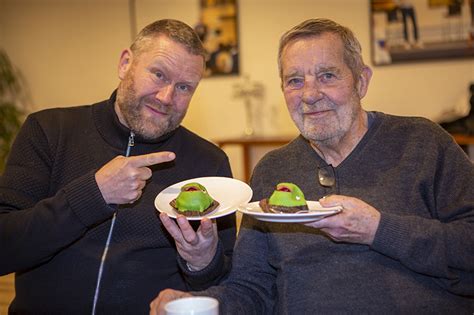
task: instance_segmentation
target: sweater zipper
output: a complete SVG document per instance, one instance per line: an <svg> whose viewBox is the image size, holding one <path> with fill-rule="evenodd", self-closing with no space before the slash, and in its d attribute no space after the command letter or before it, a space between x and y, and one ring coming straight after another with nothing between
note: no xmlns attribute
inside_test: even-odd
<svg viewBox="0 0 474 315"><path fill-rule="evenodd" d="M128 139L128 143L125 156L128 157L130 156L131 146L132 148L135 144L134 143L134 139L135 135L133 131L130 131L130 134Z"/></svg>
<svg viewBox="0 0 474 315"><path fill-rule="evenodd" d="M108 251L116 219L118 209L113 215L104 250L102 256L98 274L93 303L92 315L95 315L96 311L96 307L100 290L100 286L102 278L103 270L107 256ZM130 157L131 148L135 145L134 140L135 135L133 131L130 131L130 135L129 135L127 147L125 155L126 157Z"/></svg>

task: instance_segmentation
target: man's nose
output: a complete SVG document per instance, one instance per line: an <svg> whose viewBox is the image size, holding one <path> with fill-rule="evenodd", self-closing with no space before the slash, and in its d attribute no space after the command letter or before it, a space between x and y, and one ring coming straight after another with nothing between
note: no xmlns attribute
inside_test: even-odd
<svg viewBox="0 0 474 315"><path fill-rule="evenodd" d="M155 97L161 104L166 105L171 105L174 91L174 86L171 84L167 84L159 88L158 92L157 92Z"/></svg>
<svg viewBox="0 0 474 315"><path fill-rule="evenodd" d="M304 84L303 90L303 94L302 99L304 103L309 104L313 104L319 100L323 97L320 87L317 83L318 82L310 81L306 81Z"/></svg>

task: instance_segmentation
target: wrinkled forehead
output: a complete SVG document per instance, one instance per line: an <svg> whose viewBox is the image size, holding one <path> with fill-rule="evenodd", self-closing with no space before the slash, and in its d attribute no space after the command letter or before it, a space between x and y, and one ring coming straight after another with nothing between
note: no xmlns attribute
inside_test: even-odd
<svg viewBox="0 0 474 315"><path fill-rule="evenodd" d="M321 57L321 54L316 55L321 52L325 52L324 56L330 56L334 59L338 59L344 62L344 46L340 37L336 34L328 32L324 32L320 34L312 34L302 35L294 38L285 43L281 48L279 62L279 71L281 77L284 64L287 64L295 59L315 59L315 57Z"/></svg>
<svg viewBox="0 0 474 315"><path fill-rule="evenodd" d="M339 64L344 63L344 51L342 42L338 36L330 33L325 33L318 36L309 36L292 40L283 48L281 58L281 71L286 70L290 67L305 64L311 64L315 65L322 64Z"/></svg>

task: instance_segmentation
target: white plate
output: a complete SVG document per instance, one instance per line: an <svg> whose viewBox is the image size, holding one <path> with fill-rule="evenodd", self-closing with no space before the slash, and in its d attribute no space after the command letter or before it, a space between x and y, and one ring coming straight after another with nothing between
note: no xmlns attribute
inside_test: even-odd
<svg viewBox="0 0 474 315"><path fill-rule="evenodd" d="M212 219L217 218L234 213L240 205L243 205L248 203L252 197L253 192L249 186L245 183L236 179L224 177L200 177L186 180L175 184L168 187L159 193L155 199L155 206L158 211L167 213L171 218L176 218L177 214L175 210L171 207L170 202L177 197L180 192L182 186L188 183L195 182L199 183L205 187L212 198L219 202L219 206L211 213L202 217L187 217L188 220L199 220L205 217Z"/></svg>
<svg viewBox="0 0 474 315"><path fill-rule="evenodd" d="M271 213L263 212L259 205L259 202L253 202L246 205L243 205L238 208L238 211L251 216L261 221L273 222L288 223L298 223L311 222L319 220L323 218L337 213L341 211L342 207L339 206L335 207L322 207L319 202L315 201L307 201L308 207L310 212L306 213Z"/></svg>

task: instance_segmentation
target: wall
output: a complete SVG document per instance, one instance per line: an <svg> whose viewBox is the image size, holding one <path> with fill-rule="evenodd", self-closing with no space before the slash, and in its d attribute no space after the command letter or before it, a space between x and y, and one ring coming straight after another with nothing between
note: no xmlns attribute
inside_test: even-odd
<svg viewBox="0 0 474 315"><path fill-rule="evenodd" d="M1 44L7 51L13 61L25 75L31 91L33 110L50 107L90 103L107 98L118 82L116 74L117 63L121 49L127 47L130 42L128 0L0 0ZM328 17L352 28L362 43L364 59L370 64L369 6L367 0L240 0L239 8L241 72L250 76L251 80L262 82L265 87L265 98L257 105L262 113L258 122L264 135L293 135L297 133L286 111L279 83L276 61L278 39L282 33L304 19L316 17ZM394 66L374 67L374 74L368 95L363 101L364 108L402 115L416 115L437 119L443 111L462 101L468 102L466 96L468 83L474 80L474 61L470 59L407 64ZM209 139L242 136L245 118L243 102L232 97L234 84L241 82L242 77L203 79L194 97L184 125ZM166 18L177 18L191 25L196 23L199 13L198 0L136 0L136 20L138 30L155 19ZM235 166L236 176L240 176L238 166L240 162L238 153L230 150L229 154Z"/></svg>

